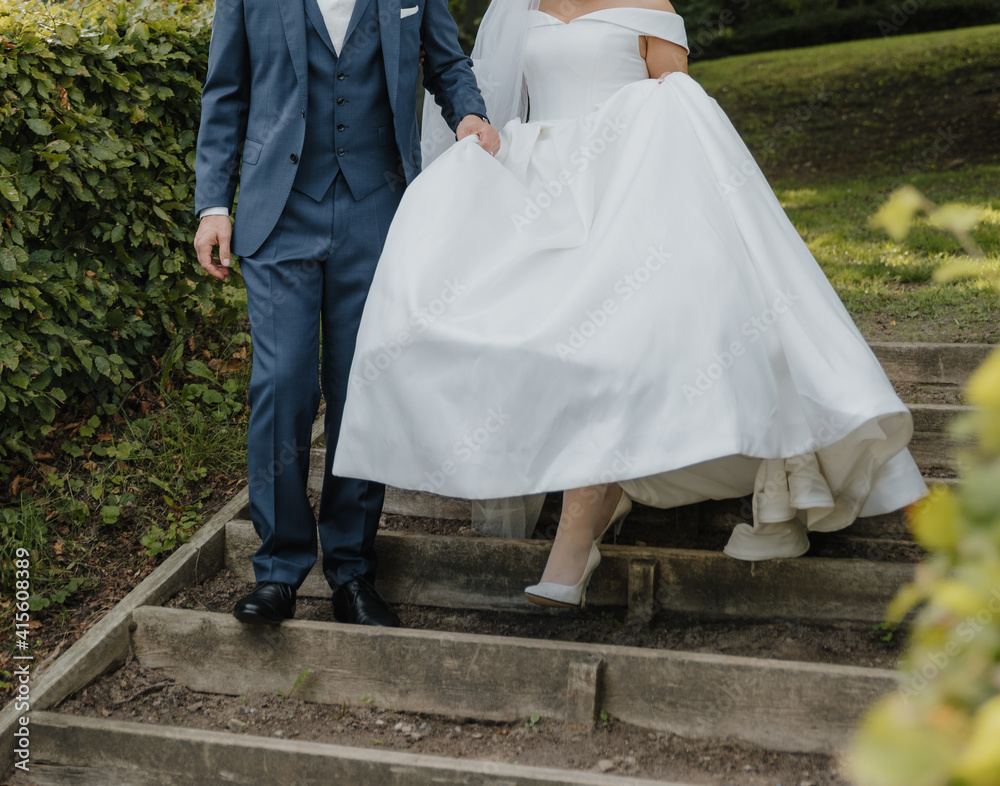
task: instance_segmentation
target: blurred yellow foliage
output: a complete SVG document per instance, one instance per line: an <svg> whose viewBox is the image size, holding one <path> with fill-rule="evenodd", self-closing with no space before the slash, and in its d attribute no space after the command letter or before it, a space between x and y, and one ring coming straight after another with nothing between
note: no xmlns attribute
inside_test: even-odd
<svg viewBox="0 0 1000 786"><path fill-rule="evenodd" d="M904 186L895 191L888 200L871 219L872 226L884 229L895 241L900 242L906 238L909 233L917 215L922 210L933 209L934 205L913 186Z"/></svg>
<svg viewBox="0 0 1000 786"><path fill-rule="evenodd" d="M929 551L954 548L957 544L960 534L957 514L958 504L954 494L946 487L941 487L912 509L909 517L914 537L921 546Z"/></svg>
<svg viewBox="0 0 1000 786"><path fill-rule="evenodd" d="M845 761L845 769L857 786L1000 786L1000 354L998 350L973 374L965 390L969 401L979 409L954 425L955 434L974 439L961 449L960 485L955 489L939 487L909 512L914 536L929 554L917 568L914 582L904 587L888 609L888 618L899 623L915 608L908 650L900 666L900 690L877 703L866 715ZM968 246L973 242L967 234L982 214L975 209L952 206L936 207L910 186L894 194L873 221L898 239L905 237L918 212L927 212L931 224L953 231ZM953 278L965 274L993 275L966 259L955 263L941 275Z"/></svg>

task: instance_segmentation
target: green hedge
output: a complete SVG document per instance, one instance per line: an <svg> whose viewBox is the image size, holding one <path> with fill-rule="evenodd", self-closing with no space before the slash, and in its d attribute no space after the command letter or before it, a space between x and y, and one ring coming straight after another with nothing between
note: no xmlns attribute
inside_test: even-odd
<svg viewBox="0 0 1000 786"><path fill-rule="evenodd" d="M192 250L193 154L200 109L200 89L207 63L211 5L172 3L86 6L86 18L71 4L0 2L0 210L0 455L22 450L45 434L64 402L80 403L90 397L106 407L114 406L133 377L146 371L170 338L222 304L223 291L198 274Z"/></svg>
<svg viewBox="0 0 1000 786"><path fill-rule="evenodd" d="M813 2L785 0L693 0L687 3L675 2L678 12L685 16L693 59L713 59L732 55L799 47L806 47L851 40L918 33L1000 23L1000 3L996 0L817 0Z"/></svg>

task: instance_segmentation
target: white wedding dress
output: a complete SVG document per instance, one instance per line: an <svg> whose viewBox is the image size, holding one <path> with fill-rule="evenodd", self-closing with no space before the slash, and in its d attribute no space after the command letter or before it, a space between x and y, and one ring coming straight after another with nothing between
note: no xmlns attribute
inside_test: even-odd
<svg viewBox="0 0 1000 786"><path fill-rule="evenodd" d="M798 555L808 549L807 530L830 531L848 526L857 517L891 512L922 497L927 489L907 449L913 421L827 280L786 216L746 147L718 105L685 73L652 81L637 47L640 34L686 44L681 16L654 10L612 7L566 22L533 10L525 48L525 73L530 99L530 122L511 121L501 130L502 148L495 160L468 137L443 154L408 188L392 225L362 319L333 472L470 500L511 497L615 481L641 503L663 508L754 493L754 527L739 524L726 552L745 560Z"/></svg>

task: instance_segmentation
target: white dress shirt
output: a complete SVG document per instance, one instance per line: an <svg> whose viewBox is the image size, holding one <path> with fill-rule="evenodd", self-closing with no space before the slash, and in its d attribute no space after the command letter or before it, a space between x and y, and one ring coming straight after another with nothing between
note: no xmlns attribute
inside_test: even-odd
<svg viewBox="0 0 1000 786"><path fill-rule="evenodd" d="M357 0L316 0L323 17L327 30L336 53L340 55L355 6ZM229 216L229 209L221 206L205 208L199 214L199 218L216 215Z"/></svg>
<svg viewBox="0 0 1000 786"><path fill-rule="evenodd" d="M340 55L344 42L348 26L355 7L355 0L317 0L321 12L336 53Z"/></svg>

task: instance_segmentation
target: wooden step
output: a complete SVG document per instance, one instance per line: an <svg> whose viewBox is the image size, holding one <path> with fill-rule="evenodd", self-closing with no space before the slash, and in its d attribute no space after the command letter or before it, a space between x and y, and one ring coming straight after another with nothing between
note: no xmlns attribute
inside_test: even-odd
<svg viewBox="0 0 1000 786"><path fill-rule="evenodd" d="M188 786L192 784L243 784L247 786L474 786L682 786L665 782L515 765L506 763L457 760L443 757L185 728L81 717L49 712L32 714L32 781L40 786L72 783L80 786Z"/></svg>
<svg viewBox="0 0 1000 786"><path fill-rule="evenodd" d="M901 343L872 342L870 346L889 378L894 382L924 384L961 385L995 348L992 344Z"/></svg>
<svg viewBox="0 0 1000 786"><path fill-rule="evenodd" d="M691 613L710 618L883 621L886 604L913 575L913 565L849 559L804 559L746 563L714 552L605 545L601 548L602 562L588 589L588 604L597 607L628 607L632 620L647 620L660 610ZM431 536L382 532L375 543L379 556L379 589L390 603L450 608L487 609L545 612L523 598L522 588L537 581L545 565L550 546L547 542L456 536ZM226 527L226 567L238 577L253 583L252 556L260 544L250 522L232 521ZM299 592L306 597L329 597L331 591L317 562Z"/></svg>
<svg viewBox="0 0 1000 786"><path fill-rule="evenodd" d="M534 714L590 727L601 710L629 724L688 737L735 738L772 750L834 754L844 745L864 708L895 686L895 673L886 670L601 645L416 630L392 629L292 620L277 626L247 626L224 614L151 607L133 612L135 654L141 665L196 691L237 695L254 692L288 691L298 680L297 696L307 701L340 704L370 697L377 706L458 718L513 722Z"/></svg>
<svg viewBox="0 0 1000 786"><path fill-rule="evenodd" d="M951 423L957 418L975 411L973 407L957 405L929 404L907 404L913 417L915 433L926 433L947 434Z"/></svg>

